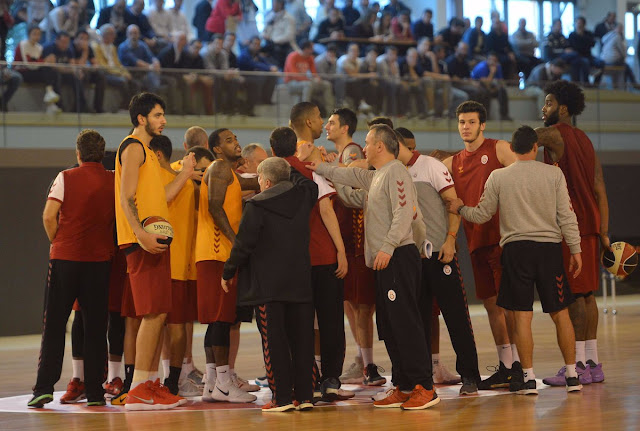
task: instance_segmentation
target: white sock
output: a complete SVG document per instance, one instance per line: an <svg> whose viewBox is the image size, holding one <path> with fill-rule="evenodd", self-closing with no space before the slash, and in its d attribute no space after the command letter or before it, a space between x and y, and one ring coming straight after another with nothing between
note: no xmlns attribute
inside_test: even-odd
<svg viewBox="0 0 640 431"><path fill-rule="evenodd" d="M155 371L151 371L149 372L149 376L148 380L152 380L150 381L154 382L159 378L158 376L158 372L157 370Z"/></svg>
<svg viewBox="0 0 640 431"><path fill-rule="evenodd" d="M168 359L163 359L162 362L162 366L164 378L166 379L169 377L170 369L170 360Z"/></svg>
<svg viewBox="0 0 640 431"><path fill-rule="evenodd" d="M500 362L502 362L507 369L511 368L513 361L512 350L510 344L506 344L502 345L496 345L497 350Z"/></svg>
<svg viewBox="0 0 640 431"><path fill-rule="evenodd" d="M578 377L578 375L576 369L576 364L568 364L564 366L566 367L565 377Z"/></svg>
<svg viewBox="0 0 640 431"><path fill-rule="evenodd" d="M121 361L108 361L108 377L107 381L109 382L113 381L116 377L121 377L120 370L121 372Z"/></svg>
<svg viewBox="0 0 640 431"><path fill-rule="evenodd" d="M597 339L594 339L590 340L586 340L585 343L585 355L587 360L592 360L596 365L600 362L598 362Z"/></svg>
<svg viewBox="0 0 640 431"><path fill-rule="evenodd" d="M361 347L359 346L357 346L357 349L356 358L358 358L362 359L363 356Z"/></svg>
<svg viewBox="0 0 640 431"><path fill-rule="evenodd" d="M84 363L83 359L78 360L74 359L72 361L73 378L79 378L80 381L84 381Z"/></svg>
<svg viewBox="0 0 640 431"><path fill-rule="evenodd" d="M206 363L206 381L211 385L209 386L214 386L216 381L217 376L216 369L216 364L214 363Z"/></svg>
<svg viewBox="0 0 640 431"><path fill-rule="evenodd" d="M373 360L373 348L362 348L363 364L366 366L374 363Z"/></svg>
<svg viewBox="0 0 640 431"><path fill-rule="evenodd" d="M195 369L193 361L189 361L189 358L184 358L183 363L183 370L185 370L187 375L193 371Z"/></svg>
<svg viewBox="0 0 640 431"><path fill-rule="evenodd" d="M318 369L321 374L321 355L314 355L315 357L315 361Z"/></svg>
<svg viewBox="0 0 640 431"><path fill-rule="evenodd" d="M231 383L231 375L230 370L228 365L224 366L220 366L216 367L216 384L223 386L227 385Z"/></svg>
<svg viewBox="0 0 640 431"><path fill-rule="evenodd" d="M523 369L524 381L525 382L529 381L530 380L534 380L535 382L535 375L533 371L533 368L529 368L527 369Z"/></svg>
<svg viewBox="0 0 640 431"><path fill-rule="evenodd" d="M230 375L234 375L235 373L235 369L231 368L229 369Z"/></svg>
<svg viewBox="0 0 640 431"><path fill-rule="evenodd" d="M439 365L439 353L435 353L437 354L432 354L432 366L434 367Z"/></svg>
<svg viewBox="0 0 640 431"><path fill-rule="evenodd" d="M520 362L520 360L517 349L516 344L511 344L512 357L512 361L515 362Z"/></svg>
<svg viewBox="0 0 640 431"><path fill-rule="evenodd" d="M586 361L585 345L585 341L576 341L575 345L576 363L580 362L584 365Z"/></svg>

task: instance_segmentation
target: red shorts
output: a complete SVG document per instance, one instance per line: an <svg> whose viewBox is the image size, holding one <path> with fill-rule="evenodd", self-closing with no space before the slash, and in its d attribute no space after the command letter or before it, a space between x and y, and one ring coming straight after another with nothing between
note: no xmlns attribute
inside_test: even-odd
<svg viewBox="0 0 640 431"><path fill-rule="evenodd" d="M126 256L123 249L118 249L112 261L109 284L109 299L108 308L110 312L121 312L122 299L125 281L127 278L127 271Z"/></svg>
<svg viewBox="0 0 640 431"><path fill-rule="evenodd" d="M171 309L171 279L170 256L169 249L159 254L152 254L147 252L138 246L135 250L127 254L126 258L132 297L136 316L142 316L150 314L168 313Z"/></svg>
<svg viewBox="0 0 640 431"><path fill-rule="evenodd" d="M197 294L197 280L187 280L187 322L193 322L198 320Z"/></svg>
<svg viewBox="0 0 640 431"><path fill-rule="evenodd" d="M470 254L473 273L475 281L476 297L481 300L485 300L498 294L502 273L502 267L501 260L502 248L498 245L479 248Z"/></svg>
<svg viewBox="0 0 640 431"><path fill-rule="evenodd" d="M229 292L225 293L221 286L221 280L224 266L224 262L212 260L207 260L196 263L197 275L197 294L198 320L202 323L225 322L232 323L236 323L236 302L237 296L236 277L233 278L229 286Z"/></svg>
<svg viewBox="0 0 640 431"><path fill-rule="evenodd" d="M172 310L167 314L166 323L171 324L183 324L187 322L188 293L187 288L187 281L177 280L171 280Z"/></svg>
<svg viewBox="0 0 640 431"><path fill-rule="evenodd" d="M74 302L73 307L72 306L73 311L80 311L81 309L79 305L77 298Z"/></svg>
<svg viewBox="0 0 640 431"><path fill-rule="evenodd" d="M566 273L569 278L571 292L575 294L585 294L597 291L599 286L600 256L599 235L586 235L581 237L581 248L582 268L581 272L577 278L573 278L573 274L569 271L570 251L564 240L562 244L563 260Z"/></svg>
<svg viewBox="0 0 640 431"><path fill-rule="evenodd" d="M138 317L135 310L128 273L124 283L121 307L121 316L126 317L136 318Z"/></svg>
<svg viewBox="0 0 640 431"><path fill-rule="evenodd" d="M373 305L376 303L375 298L375 280L374 271L366 266L364 256L359 256L347 255L348 265L348 271L344 281L344 300L356 305L361 304Z"/></svg>

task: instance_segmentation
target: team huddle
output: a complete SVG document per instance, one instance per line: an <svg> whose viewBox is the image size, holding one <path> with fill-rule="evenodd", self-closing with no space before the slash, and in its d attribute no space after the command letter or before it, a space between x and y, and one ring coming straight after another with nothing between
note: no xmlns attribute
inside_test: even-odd
<svg viewBox="0 0 640 431"><path fill-rule="evenodd" d="M316 403L349 399L356 394L341 387L344 383L382 387L386 382L373 358L373 319L392 363L391 388L372 397L375 408L426 409L440 402L434 384L460 384L461 397L503 387L516 394L537 394L531 325L535 287L544 310L554 321L565 366L543 382L573 392L605 379L597 350L597 310L594 294L598 287L600 246L609 249L607 197L601 167L589 138L570 122L585 109L583 91L573 83L558 81L547 86L542 128L519 127L508 141L485 138L486 110L479 102L466 101L457 108L458 130L466 148L454 154L436 150L430 157L417 152L414 134L381 116L370 121L363 147L353 141L358 116L346 107L334 110L325 124L315 103L300 102L291 109L290 127L275 128L268 139L272 157L257 143L241 148L234 133L225 127L208 134L200 127L191 127L184 136L185 157L171 165L172 143L162 132L166 124L164 100L150 92L133 96L129 108L133 128L111 160L105 156L105 141L95 130L82 130L75 145L79 166L61 172L51 185L42 220L51 245L41 352L30 407L40 408L53 400L53 388L61 376L66 323L72 308L76 311L72 328L73 376L60 403L86 401L89 406L106 405L105 394L127 410L160 410L178 407L197 395L204 402L252 403L260 386L268 386L273 396L262 412L310 411ZM461 219L470 254L477 295L487 312L499 362L495 374L481 380L475 339L455 246ZM254 319L260 332L266 375L252 384L235 373L240 324ZM439 314L443 314L456 356L456 376L439 362ZM208 325L204 339L206 370L201 374L192 361L194 321ZM358 353L350 367L344 369L346 314ZM168 220L173 229L172 239L145 229L148 218ZM324 133L338 150L332 154L314 143ZM536 161L539 147L544 147L544 163ZM163 363L164 381L159 380L159 364Z"/></svg>

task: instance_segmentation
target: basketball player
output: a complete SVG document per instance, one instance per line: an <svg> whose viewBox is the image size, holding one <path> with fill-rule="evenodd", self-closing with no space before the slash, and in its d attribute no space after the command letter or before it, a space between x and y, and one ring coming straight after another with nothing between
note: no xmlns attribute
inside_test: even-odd
<svg viewBox="0 0 640 431"><path fill-rule="evenodd" d="M386 398L374 402L374 406L381 408L399 407L410 410L424 409L437 404L440 400L433 388L429 347L424 333L418 306L420 283L420 254L415 243L413 226L424 228L419 212L416 192L407 169L396 159L398 152L398 140L393 130L385 125L373 125L367 135L365 153L368 162L376 171L353 168L341 168L322 163L314 163L307 167L332 181L367 190L368 194L364 210L365 236L365 257L367 266L376 271L376 302L378 333L384 341L397 377L397 385Z"/></svg>
<svg viewBox="0 0 640 431"><path fill-rule="evenodd" d="M104 156L105 141L100 134L92 130L84 130L77 136L76 153L79 167L60 172L51 186L43 214L43 223L48 237L51 242L48 280L46 289L43 331L36 383L33 389L33 398L27 403L29 407L40 408L53 400L54 385L60 378L64 354L66 325L74 302L77 297L86 326L84 337L84 371L88 406L105 406L103 383L104 364L107 356L106 335L107 331L109 274L114 248L113 240L114 208L113 173L105 170L101 163Z"/></svg>
<svg viewBox="0 0 640 431"><path fill-rule="evenodd" d="M208 136L206 132L202 127L196 126L191 126L185 133L183 140L183 147L186 154L191 148L198 147L207 148L208 142ZM182 167L182 160L177 160L171 164L171 168L175 171L180 171Z"/></svg>
<svg viewBox="0 0 640 431"><path fill-rule="evenodd" d="M150 216L169 217L167 199L179 191L192 174L195 163L193 156L183 158L183 170L166 188L161 179L161 168L154 153L148 146L153 137L161 134L166 124L164 101L157 95L150 93L140 93L132 98L129 108L133 131L120 145L116 159L115 193L116 197L116 222L119 246L126 248L130 287L136 315L143 316L136 336L135 357L135 368L125 406L126 410L156 410L173 408L183 403L184 399L170 393L157 380L151 381L152 372L157 369L161 344L161 337L167 312L171 311L171 272L168 245L158 242L166 237L145 231L140 222Z"/></svg>
<svg viewBox="0 0 640 431"><path fill-rule="evenodd" d="M196 258L198 293L198 320L208 325L204 343L206 358L206 374L202 400L207 402L220 401L245 403L255 401L257 397L242 390L234 383L229 365L230 333L231 326L240 321L251 321L252 308L236 307L236 292L235 285L231 284L230 292L225 294L220 283L224 262L228 259L242 215L242 188L255 190L259 188L257 180L241 178L234 171L235 166L241 155L241 148L234 133L230 129L220 128L211 133L208 143L209 149L217 159L206 169L200 191L196 245Z"/></svg>
<svg viewBox="0 0 640 431"><path fill-rule="evenodd" d="M607 195L601 165L590 140L583 131L572 126L572 118L581 114L585 107L585 100L583 90L574 83L563 81L557 81L546 88L545 104L542 108L544 127L536 129L539 143L545 150L545 163L558 165L565 175L572 204L578 220L581 238L581 246L584 266L580 276L571 283L571 289L576 297L576 302L570 306L569 311L575 332L577 369L582 384L605 381L602 366L598 359L597 342L598 310L594 294L598 288L600 260L598 242L603 249L610 249L610 241L608 237L609 215ZM563 367L555 377L544 379L545 383L552 385L560 385L565 371ZM569 250L565 244L562 249L566 267L569 261Z"/></svg>
<svg viewBox="0 0 640 431"><path fill-rule="evenodd" d="M561 241L563 237L570 251L569 268L575 280L583 269L580 248L581 239L577 220L570 200L566 182L561 170L536 161L538 150L536 131L527 126L522 126L513 133L511 145L518 161L508 167L493 171L485 183L485 189L477 206L465 206L461 199L450 201L449 212L460 214L468 221L480 224L487 222L499 211L503 269L503 275L497 303L503 308L514 311L517 350L521 356L523 373L511 373L510 391L519 394L537 394L536 382L533 370L533 339L531 329L534 286L536 286L544 312L549 313L556 327L558 343L565 361L565 384L568 392L578 391L582 389L576 370L574 343L575 337L568 310L574 299L570 289L565 289L569 283L563 264Z"/></svg>
<svg viewBox="0 0 640 431"><path fill-rule="evenodd" d="M497 372L479 384L477 389L484 390L509 386L510 371L513 363L517 374L520 366L516 345L509 340L513 321L513 313L495 305L502 272L500 260L501 249L499 245L500 236L498 215L495 215L489 222L481 225L475 225L467 221L463 222L470 253L476 288L476 296L482 301L487 312L500 363ZM492 171L509 165L516 160L508 142L483 137L487 116L485 108L477 102L467 101L458 106L456 113L458 120L458 129L465 146L464 150L451 157L446 158L443 162L447 167L453 178L457 195L469 205L476 205L479 201L486 180Z"/></svg>
<svg viewBox="0 0 640 431"><path fill-rule="evenodd" d="M241 176L245 178L257 178L257 168L260 163L268 157L266 152L259 143L253 143L246 146L242 149L242 163L236 168L236 172ZM256 194L254 191L243 191L243 199L246 201Z"/></svg>

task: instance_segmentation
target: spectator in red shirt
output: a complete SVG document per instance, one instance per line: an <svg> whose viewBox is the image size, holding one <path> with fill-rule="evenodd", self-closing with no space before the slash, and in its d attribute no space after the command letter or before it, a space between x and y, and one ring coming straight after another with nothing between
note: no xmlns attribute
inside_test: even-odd
<svg viewBox="0 0 640 431"><path fill-rule="evenodd" d="M292 93L302 94L302 101L311 101L313 95L318 92L323 105L319 107L322 112L326 113L333 110L334 98L331 83L318 76L315 65L313 45L312 41L306 41L301 44L301 52L294 51L289 54L286 59L284 69L285 75L284 80Z"/></svg>
<svg viewBox="0 0 640 431"><path fill-rule="evenodd" d="M242 14L239 0L218 0L209 17L205 25L205 30L213 34L223 34L227 31L231 32L235 32L237 24L242 18Z"/></svg>

